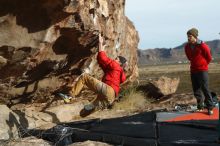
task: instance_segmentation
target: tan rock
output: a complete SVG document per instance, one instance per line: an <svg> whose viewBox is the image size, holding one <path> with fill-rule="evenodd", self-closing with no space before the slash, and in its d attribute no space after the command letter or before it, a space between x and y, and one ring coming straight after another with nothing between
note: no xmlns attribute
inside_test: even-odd
<svg viewBox="0 0 220 146"><path fill-rule="evenodd" d="M79 142L69 145L72 146L112 146L112 145L100 142L90 141L87 141L83 142Z"/></svg>
<svg viewBox="0 0 220 146"><path fill-rule="evenodd" d="M20 140L15 140L11 141L4 145L5 146L31 146L29 145L34 146L52 146L52 143L46 141L42 139L38 139L34 137L26 137L28 138L18 139Z"/></svg>
<svg viewBox="0 0 220 146"><path fill-rule="evenodd" d="M85 103L81 102L77 102L72 104L67 104L54 107L49 108L45 110L45 113L50 114L53 118L53 122L67 122L73 120L75 116L76 117L79 116L80 112L83 108Z"/></svg>
<svg viewBox="0 0 220 146"><path fill-rule="evenodd" d="M180 79L178 78L170 78L163 76L161 77L157 80L152 82L160 91L163 95L167 95L170 94L175 93L178 87Z"/></svg>
<svg viewBox="0 0 220 146"><path fill-rule="evenodd" d="M151 81L146 84L139 87L141 89L145 92L146 92L149 97L152 97L158 99L166 95L169 95L175 93L178 87L180 79L178 78L170 78L162 76L163 77L157 78L159 79L153 80Z"/></svg>
<svg viewBox="0 0 220 146"><path fill-rule="evenodd" d="M0 56L0 69L7 64L7 59L3 58L5 57Z"/></svg>
<svg viewBox="0 0 220 146"><path fill-rule="evenodd" d="M118 55L122 55L127 58L129 65L126 73L130 82L135 81L138 75L137 68L137 48L139 40L137 31L132 23L125 15L125 0L108 0L86 1L82 0L70 1L62 1L58 0L48 1L28 1L24 4L19 2L19 0L10 1L6 0L1 0L0 4L9 9L0 11L4 11L0 19L0 54L4 54L9 64L5 64L5 59L1 58L4 63L4 70L0 70L0 84L5 83L4 79L13 78L12 82L9 86L9 90L3 90L3 95L11 97L22 96L23 93L30 93L32 99L28 102L47 102L53 92L58 89L64 84L69 85L75 78L81 74L79 71L86 68L89 73L100 79L103 74L96 60L98 41L98 35L100 31L104 36L107 47L105 49L108 56L113 59ZM17 100L16 104L23 101ZM17 85L15 89L13 85Z"/></svg>
<svg viewBox="0 0 220 146"><path fill-rule="evenodd" d="M18 130L21 126L20 122L20 118L5 105L0 105L1 112L0 113L0 140L7 140L11 138L15 139L19 138Z"/></svg>
<svg viewBox="0 0 220 146"><path fill-rule="evenodd" d="M53 119L49 114L41 112L39 112L39 118L40 116L42 120L48 122L52 122L53 120Z"/></svg>

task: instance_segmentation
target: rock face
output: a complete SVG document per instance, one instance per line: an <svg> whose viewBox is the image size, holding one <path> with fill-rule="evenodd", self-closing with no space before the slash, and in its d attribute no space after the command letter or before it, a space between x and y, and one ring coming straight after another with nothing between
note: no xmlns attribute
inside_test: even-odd
<svg viewBox="0 0 220 146"><path fill-rule="evenodd" d="M96 60L98 41L98 31L104 35L107 46L105 49L109 57L114 58L118 55L123 55L128 59L129 65L127 75L130 81L134 81L137 76L137 47L139 39L138 34L133 25L125 15L124 10L125 4L125 0L53 0L1 0L0 5L0 92L1 100L5 101L6 98L20 99L17 102L27 103L35 101L42 102L49 97L53 91L60 88L63 84L67 85L73 81L76 77L80 75L82 70L86 69L97 78L101 78L102 72L98 66Z"/></svg>

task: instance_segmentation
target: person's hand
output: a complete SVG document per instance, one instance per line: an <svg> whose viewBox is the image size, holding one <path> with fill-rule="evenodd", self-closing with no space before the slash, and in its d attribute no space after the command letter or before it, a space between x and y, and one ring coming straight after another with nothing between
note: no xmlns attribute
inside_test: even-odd
<svg viewBox="0 0 220 146"><path fill-rule="evenodd" d="M128 70L128 62L127 62L125 63L124 63L122 67L125 72L129 71Z"/></svg>
<svg viewBox="0 0 220 146"><path fill-rule="evenodd" d="M99 52L104 50L103 41L103 37L101 36L101 32L99 35Z"/></svg>
<svg viewBox="0 0 220 146"><path fill-rule="evenodd" d="M102 38L101 33L99 33L99 42L102 46L103 44L103 36Z"/></svg>

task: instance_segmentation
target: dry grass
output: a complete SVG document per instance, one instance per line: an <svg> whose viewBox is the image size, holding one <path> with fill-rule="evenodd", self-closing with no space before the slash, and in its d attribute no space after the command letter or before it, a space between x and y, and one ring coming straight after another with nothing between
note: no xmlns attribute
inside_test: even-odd
<svg viewBox="0 0 220 146"><path fill-rule="evenodd" d="M116 110L130 110L128 111L135 110L139 110L143 109L148 105L150 104L150 100L146 98L146 97L143 92L139 91L136 90L136 87L131 87L128 89L124 90L124 94L121 100L115 104L114 103L113 109Z"/></svg>

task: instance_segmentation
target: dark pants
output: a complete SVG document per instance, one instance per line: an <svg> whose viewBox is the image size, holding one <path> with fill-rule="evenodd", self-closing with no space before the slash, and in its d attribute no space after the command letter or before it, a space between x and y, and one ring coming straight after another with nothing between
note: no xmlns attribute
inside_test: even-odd
<svg viewBox="0 0 220 146"><path fill-rule="evenodd" d="M192 85L195 98L196 96L198 109L200 109L204 107L204 102L207 107L207 109L212 109L214 107L213 100L211 94L209 90L208 83L208 72L206 71L201 71L203 72L191 73L191 77ZM203 97L202 92L204 94L205 100Z"/></svg>

